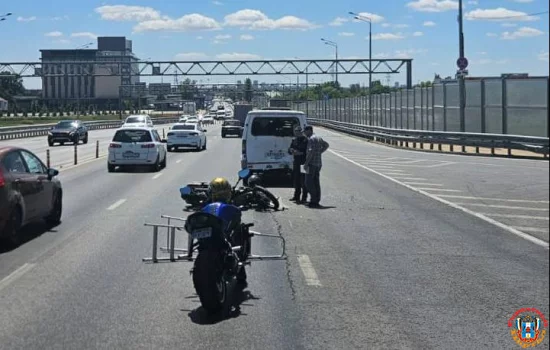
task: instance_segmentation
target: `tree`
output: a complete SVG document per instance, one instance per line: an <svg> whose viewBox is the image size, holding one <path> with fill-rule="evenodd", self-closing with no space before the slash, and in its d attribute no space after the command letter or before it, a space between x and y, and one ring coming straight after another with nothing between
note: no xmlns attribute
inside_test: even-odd
<svg viewBox="0 0 550 350"><path fill-rule="evenodd" d="M244 83L245 89L244 94L244 98L247 102L251 102L252 100L252 83L250 78L246 78Z"/></svg>
<svg viewBox="0 0 550 350"><path fill-rule="evenodd" d="M195 80L191 81L188 77L180 84L179 89L183 100L193 100L195 95L198 91Z"/></svg>
<svg viewBox="0 0 550 350"><path fill-rule="evenodd" d="M0 97L6 100L10 103L14 103L14 96L24 94L25 90L23 83L23 79L18 75L14 74L4 71L6 72L0 72Z"/></svg>

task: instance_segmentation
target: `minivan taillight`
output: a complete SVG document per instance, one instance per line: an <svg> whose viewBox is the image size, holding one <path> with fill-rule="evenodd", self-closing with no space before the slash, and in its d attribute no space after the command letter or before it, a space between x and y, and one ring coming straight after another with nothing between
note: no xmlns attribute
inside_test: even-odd
<svg viewBox="0 0 550 350"><path fill-rule="evenodd" d="M114 143L110 143L109 147L112 148L121 148L122 146L120 144Z"/></svg>
<svg viewBox="0 0 550 350"><path fill-rule="evenodd" d="M245 154L246 152L246 140L242 140L242 154Z"/></svg>
<svg viewBox="0 0 550 350"><path fill-rule="evenodd" d="M0 169L0 188L4 186L5 184L5 179L2 169Z"/></svg>
<svg viewBox="0 0 550 350"><path fill-rule="evenodd" d="M142 148L154 148L155 146L155 144L145 144L140 147Z"/></svg>

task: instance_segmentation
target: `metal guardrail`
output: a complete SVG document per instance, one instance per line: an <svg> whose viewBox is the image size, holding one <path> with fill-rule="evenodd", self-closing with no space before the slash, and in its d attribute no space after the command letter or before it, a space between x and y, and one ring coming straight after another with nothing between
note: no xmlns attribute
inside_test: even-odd
<svg viewBox="0 0 550 350"><path fill-rule="evenodd" d="M430 131L426 131L369 126L361 124L349 123L322 119L308 118L308 122L313 125L321 126L357 136L364 137L385 143L403 147L408 147L408 143L413 143L415 149L418 142L423 149L423 144L430 144L430 150L437 144L440 151L442 145L461 146L464 153L466 147L476 147L476 153L479 153L479 148L487 148L491 149L491 154L495 155L495 148L507 149L510 156L512 150L522 150L542 154L547 158L549 153L550 139L545 137L480 133L444 132Z"/></svg>
<svg viewBox="0 0 550 350"><path fill-rule="evenodd" d="M32 137L43 136L47 134L56 123L51 123L49 124L45 124L25 126L4 127L0 129L0 140L8 140ZM84 122L88 129L89 130L111 129L120 127L123 123L123 121L117 120L112 120L108 121L96 121ZM177 117L171 117L167 118L151 118L154 125L159 125L173 123L177 122L179 118Z"/></svg>

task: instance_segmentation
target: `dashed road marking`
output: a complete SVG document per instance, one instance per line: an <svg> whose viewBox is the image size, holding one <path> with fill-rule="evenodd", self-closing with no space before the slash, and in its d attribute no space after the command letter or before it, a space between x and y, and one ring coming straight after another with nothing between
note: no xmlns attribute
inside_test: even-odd
<svg viewBox="0 0 550 350"><path fill-rule="evenodd" d="M529 234L516 229L491 218L486 214L479 213L466 208L444 199L439 196L430 193L408 185L397 179L383 174L375 170L354 161L329 149L328 151L336 156L364 169L387 179L393 182L401 185L413 191L424 195L432 199L476 217L494 225L535 244L544 248L549 249L549 243L544 241Z"/></svg>
<svg viewBox="0 0 550 350"><path fill-rule="evenodd" d="M175 162L178 164L183 160L181 159L179 159Z"/></svg>
<svg viewBox="0 0 550 350"><path fill-rule="evenodd" d="M117 208L125 202L126 202L126 199L122 199L118 201L113 204L109 207L108 206L107 210L113 210Z"/></svg>
<svg viewBox="0 0 550 350"><path fill-rule="evenodd" d="M403 180L418 181L428 181L428 179L422 178L412 177L408 177L396 176L395 179ZM358 164L356 165L363 166L359 164Z"/></svg>
<svg viewBox="0 0 550 350"><path fill-rule="evenodd" d="M479 197L467 196L445 195L440 195L440 197L450 198L463 199L468 199L484 201L499 201L506 202L527 203L535 203L548 204L550 203L549 201L539 200L529 200L513 199L495 198Z"/></svg>
<svg viewBox="0 0 550 350"><path fill-rule="evenodd" d="M157 179L163 175L162 171L161 173L159 173L155 175L154 175L152 179L155 180L153 179Z"/></svg>
<svg viewBox="0 0 550 350"><path fill-rule="evenodd" d="M321 283L313 266L308 256L309 255L298 255L298 262L303 273L306 281L306 284L312 286L321 286Z"/></svg>
<svg viewBox="0 0 550 350"><path fill-rule="evenodd" d="M449 189L433 188L418 188L419 190L430 191L450 192L463 192L460 190Z"/></svg>
<svg viewBox="0 0 550 350"><path fill-rule="evenodd" d="M9 275L4 278L0 281L0 291L1 291L6 287L15 281L26 273L33 268L35 264L33 264L25 263Z"/></svg>
<svg viewBox="0 0 550 350"><path fill-rule="evenodd" d="M494 213L479 213L483 215L496 217L511 218L525 219L534 220L544 220L549 221L550 219L549 217L534 216L526 215L503 214Z"/></svg>
<svg viewBox="0 0 550 350"><path fill-rule="evenodd" d="M533 227L513 227L521 231L527 231L541 233L549 233L549 229L545 229Z"/></svg>
<svg viewBox="0 0 550 350"><path fill-rule="evenodd" d="M403 182L408 185L425 186L443 186L443 184L435 184L429 183L413 182Z"/></svg>
<svg viewBox="0 0 550 350"><path fill-rule="evenodd" d="M470 206L484 207L493 208L506 209L517 210L521 210L540 211L544 211L548 212L550 208L541 208L525 207L511 206L499 205L495 205L476 203L455 203L459 205Z"/></svg>

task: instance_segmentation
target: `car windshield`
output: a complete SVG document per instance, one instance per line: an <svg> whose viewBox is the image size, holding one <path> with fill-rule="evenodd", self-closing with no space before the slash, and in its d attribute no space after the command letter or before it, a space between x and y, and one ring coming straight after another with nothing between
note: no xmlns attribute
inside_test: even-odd
<svg viewBox="0 0 550 350"><path fill-rule="evenodd" d="M240 126L240 121L236 120L231 120L229 121L225 121L223 124L223 126Z"/></svg>
<svg viewBox="0 0 550 350"><path fill-rule="evenodd" d="M251 132L252 136L265 136L288 137L293 137L294 133L293 131L295 127L300 125L299 119L296 117L267 117L259 116L254 119L252 123Z"/></svg>
<svg viewBox="0 0 550 350"><path fill-rule="evenodd" d="M115 133L113 140L115 142L129 143L134 142L151 142L152 138L150 132L146 130L120 130Z"/></svg>
<svg viewBox="0 0 550 350"><path fill-rule="evenodd" d="M129 117L126 119L126 123L145 123L145 117L140 116L138 117Z"/></svg>
<svg viewBox="0 0 550 350"><path fill-rule="evenodd" d="M77 125L77 123L72 121L61 121L55 126L58 128L69 128L76 127Z"/></svg>
<svg viewBox="0 0 550 350"><path fill-rule="evenodd" d="M195 130L195 125L174 125L172 129L175 130Z"/></svg>

